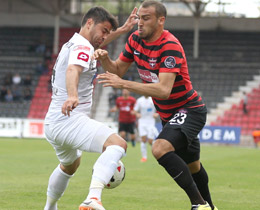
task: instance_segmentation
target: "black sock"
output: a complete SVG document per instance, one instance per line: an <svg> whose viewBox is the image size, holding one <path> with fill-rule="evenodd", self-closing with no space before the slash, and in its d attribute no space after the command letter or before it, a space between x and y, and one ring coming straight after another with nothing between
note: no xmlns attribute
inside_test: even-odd
<svg viewBox="0 0 260 210"><path fill-rule="evenodd" d="M204 202L203 198L202 198L196 185L194 182L190 172L186 164L179 156L174 153L176 152L168 152L159 159L158 158L158 163L163 166L168 173L184 191L185 191L193 205L199 204L203 204Z"/></svg>
<svg viewBox="0 0 260 210"><path fill-rule="evenodd" d="M204 200L208 202L212 209L214 209L214 206L212 202L211 197L209 190L208 183L208 177L207 173L201 163L201 166L200 171L194 174L192 174L193 179L195 182Z"/></svg>
<svg viewBox="0 0 260 210"><path fill-rule="evenodd" d="M132 139L131 142L131 143L134 148L136 144L135 139Z"/></svg>

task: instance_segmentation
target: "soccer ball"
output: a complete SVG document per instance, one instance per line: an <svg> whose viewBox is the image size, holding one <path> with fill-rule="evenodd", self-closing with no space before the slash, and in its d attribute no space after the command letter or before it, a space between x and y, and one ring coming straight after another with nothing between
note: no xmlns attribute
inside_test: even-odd
<svg viewBox="0 0 260 210"><path fill-rule="evenodd" d="M118 165L114 174L111 179L107 185L105 185L105 188L110 189L112 189L120 185L124 179L125 177L125 168L123 163L119 159Z"/></svg>

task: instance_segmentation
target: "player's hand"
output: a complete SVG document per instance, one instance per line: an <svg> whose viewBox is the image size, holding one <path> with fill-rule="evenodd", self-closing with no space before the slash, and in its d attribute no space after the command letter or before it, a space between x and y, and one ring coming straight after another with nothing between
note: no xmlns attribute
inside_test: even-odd
<svg viewBox="0 0 260 210"><path fill-rule="evenodd" d="M135 7L132 11L130 15L122 27L122 29L126 32L132 31L131 30L134 26L135 25L137 24L139 20L137 14L136 14L138 9Z"/></svg>
<svg viewBox="0 0 260 210"><path fill-rule="evenodd" d="M99 74L96 78L101 80L97 82L100 84L103 84L103 87L110 87L122 89L123 87L123 82L124 80L120 78L120 77L115 74L111 73L107 71L106 73Z"/></svg>
<svg viewBox="0 0 260 210"><path fill-rule="evenodd" d="M159 116L159 114L157 112L153 114L154 119L155 118L158 118Z"/></svg>
<svg viewBox="0 0 260 210"><path fill-rule="evenodd" d="M79 102L77 97L71 97L67 99L64 103L62 107L62 115L63 113L66 117L67 115L70 116L70 112L75 108L76 108Z"/></svg>
<svg viewBox="0 0 260 210"><path fill-rule="evenodd" d="M108 57L108 52L105 50L101 49L97 49L96 51L95 49L94 55L93 53L92 59L98 60L102 60Z"/></svg>
<svg viewBox="0 0 260 210"><path fill-rule="evenodd" d="M141 114L140 113L136 113L136 116L138 119L141 118Z"/></svg>

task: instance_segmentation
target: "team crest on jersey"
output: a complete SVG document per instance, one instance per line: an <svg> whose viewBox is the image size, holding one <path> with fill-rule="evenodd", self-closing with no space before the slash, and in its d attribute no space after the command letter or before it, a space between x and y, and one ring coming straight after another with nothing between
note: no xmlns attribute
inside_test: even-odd
<svg viewBox="0 0 260 210"><path fill-rule="evenodd" d="M166 58L164 62L165 66L168 68L174 68L176 64L175 58L172 56L170 56Z"/></svg>
<svg viewBox="0 0 260 210"><path fill-rule="evenodd" d="M155 58L149 58L148 61L151 68L155 68L157 59Z"/></svg>
<svg viewBox="0 0 260 210"><path fill-rule="evenodd" d="M86 62L88 62L89 58L89 55L83 52L80 52L77 57L78 60L82 60Z"/></svg>

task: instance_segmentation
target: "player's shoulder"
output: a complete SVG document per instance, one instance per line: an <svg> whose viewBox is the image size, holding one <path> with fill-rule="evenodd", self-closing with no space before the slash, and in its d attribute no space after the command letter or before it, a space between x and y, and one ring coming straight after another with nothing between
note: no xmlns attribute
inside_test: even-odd
<svg viewBox="0 0 260 210"><path fill-rule="evenodd" d="M119 101L123 100L123 96L119 96L119 98L118 96L116 100Z"/></svg>
<svg viewBox="0 0 260 210"><path fill-rule="evenodd" d="M174 46L177 47L181 45L181 44L177 37L175 37L172 33L167 30L165 30L163 35L162 42L165 45L163 46L169 47L167 46L174 47Z"/></svg>
<svg viewBox="0 0 260 210"><path fill-rule="evenodd" d="M135 103L136 99L136 98L132 96L129 96L129 100L134 101Z"/></svg>
<svg viewBox="0 0 260 210"><path fill-rule="evenodd" d="M73 41L74 45L73 48L74 46L73 50L79 50L90 51L94 49L93 47L88 40L79 34L77 33L75 33L71 39Z"/></svg>
<svg viewBox="0 0 260 210"><path fill-rule="evenodd" d="M142 96L138 98L137 101L143 102L145 99L145 98L146 97Z"/></svg>
<svg viewBox="0 0 260 210"><path fill-rule="evenodd" d="M139 34L137 30L133 32L129 35L128 42L130 43L135 42L136 43L140 43L141 41L141 37L140 39Z"/></svg>
<svg viewBox="0 0 260 210"><path fill-rule="evenodd" d="M139 34L137 29L136 31L132 32L130 36L133 37L134 36L138 36L139 38Z"/></svg>

